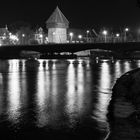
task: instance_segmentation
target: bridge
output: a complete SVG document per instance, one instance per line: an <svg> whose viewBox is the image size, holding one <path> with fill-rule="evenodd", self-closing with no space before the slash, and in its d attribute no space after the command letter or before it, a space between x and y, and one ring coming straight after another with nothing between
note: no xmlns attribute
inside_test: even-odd
<svg viewBox="0 0 140 140"><path fill-rule="evenodd" d="M7 46L1 46L0 49L0 57L2 56L17 55L21 53L19 52L26 51L34 51L46 54L49 53L59 53L66 52L73 53L88 50L95 50L97 49L110 51L117 52L131 52L140 51L140 42L126 42L124 43L80 43L74 44L76 43L68 44L54 44L36 45L25 45Z"/></svg>

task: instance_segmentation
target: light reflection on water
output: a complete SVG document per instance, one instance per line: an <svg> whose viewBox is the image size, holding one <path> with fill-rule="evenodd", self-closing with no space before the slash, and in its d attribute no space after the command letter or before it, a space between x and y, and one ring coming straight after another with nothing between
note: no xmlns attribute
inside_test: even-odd
<svg viewBox="0 0 140 140"><path fill-rule="evenodd" d="M66 109L67 113L71 115L69 117L72 124L74 123L73 118L76 116L73 116L77 114L76 111L77 107L76 109L76 92L75 92L77 88L76 85L76 76L74 66L71 62L68 68L67 81L67 86L66 101L67 102Z"/></svg>
<svg viewBox="0 0 140 140"><path fill-rule="evenodd" d="M9 119L13 122L11 123L16 123L20 120L19 119L21 113L20 111L21 105L20 97L21 91L20 84L19 80L20 81L19 73L17 72L19 69L19 67L18 62L20 61L15 60L17 61L10 61L9 72L7 84L9 85L7 85L8 97L8 111L7 109L9 117Z"/></svg>
<svg viewBox="0 0 140 140"><path fill-rule="evenodd" d="M108 127L107 120L107 116L106 118L107 112L107 108L110 100L111 90L112 85L111 80L111 76L109 64L108 62L103 62L102 64L101 62L100 71L100 76L99 80L98 91L99 91L97 95L98 97L97 96L98 102L97 100L96 108L94 112L94 113L96 117L97 122L98 120L98 125L100 128L101 129L106 129Z"/></svg>
<svg viewBox="0 0 140 140"><path fill-rule="evenodd" d="M48 85L50 82L48 79L50 78L48 77L47 79L46 74L48 76L49 74L48 73L41 72L37 74L39 75L38 76L37 78L39 82L37 84L37 92L36 96L38 97L36 97L38 116L37 115L38 119L38 120L37 124L41 127L45 125L46 125L47 121L46 123L47 119L47 113L46 115L45 111L46 113L45 108L46 110L45 106L47 98L48 90ZM42 68L40 65L39 70L42 70Z"/></svg>
<svg viewBox="0 0 140 140"><path fill-rule="evenodd" d="M131 66L129 61L125 61L127 62L124 62L124 73L130 70L131 70Z"/></svg>
<svg viewBox="0 0 140 140"><path fill-rule="evenodd" d="M109 61L98 61L98 63L93 62L88 59L81 59L77 60L43 60L33 61L29 62L25 60L6 60L0 61L1 65L0 66L0 117L6 113L9 119L5 118L5 120L10 122L16 126L16 124L21 124L21 127L23 122L20 120L25 120L33 125L33 128L43 128L48 127L54 129L59 129L64 128L69 129L76 128L80 123L82 127L85 120L89 121L93 120L96 121L99 130L105 131L108 127L106 115L107 113L107 109L111 95L111 89L116 79L120 77L124 73L132 69L140 66L140 61L133 62L125 60L126 61L117 60L113 62ZM31 122L27 120L26 119L32 120ZM29 118L28 116L33 117Z"/></svg>
<svg viewBox="0 0 140 140"><path fill-rule="evenodd" d="M3 89L4 89L3 86L3 77L1 73L0 74L0 116L3 112L3 106L4 108L3 98L4 100L3 93L4 92Z"/></svg>
<svg viewBox="0 0 140 140"><path fill-rule="evenodd" d="M100 72L99 84L98 88L101 92L106 93L108 93L111 89L112 84L111 83L111 76L110 69L112 68L110 68L108 63L107 62L103 62L101 65Z"/></svg>
<svg viewBox="0 0 140 140"><path fill-rule="evenodd" d="M77 69L76 69L74 64L70 62L69 67L68 65L67 78L67 91L66 96L67 94L66 99L67 99L66 103L67 101L66 110L68 117L69 115L69 120L71 125L74 126L77 122L78 117L81 115L82 111L84 111L83 106L83 101L84 85L85 85L83 79L84 81L84 73L83 68L81 62L79 62Z"/></svg>
<svg viewBox="0 0 140 140"><path fill-rule="evenodd" d="M119 60L117 61L116 62L114 66L114 71L115 69L114 75L115 79L121 76L122 73L120 61Z"/></svg>

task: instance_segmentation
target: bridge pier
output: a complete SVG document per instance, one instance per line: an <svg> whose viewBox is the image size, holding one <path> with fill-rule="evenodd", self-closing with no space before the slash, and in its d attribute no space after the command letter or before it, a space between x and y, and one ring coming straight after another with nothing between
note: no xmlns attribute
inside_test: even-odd
<svg viewBox="0 0 140 140"><path fill-rule="evenodd" d="M0 56L1 58L5 58L18 57L21 51L25 50L26 51L34 51L38 52L42 54L47 53L51 54L58 53L71 53L75 54L79 52L84 52L91 50L91 55L90 53L91 58L95 59L97 57L102 58L104 59L113 57L116 58L134 58L131 52L140 51L140 42L127 42L125 43L84 43L77 43L68 44L70 43L64 44L55 44L37 45L25 45L7 46L1 46L0 49ZM140 55L139 53L139 57L140 59ZM135 54L134 52L133 54Z"/></svg>

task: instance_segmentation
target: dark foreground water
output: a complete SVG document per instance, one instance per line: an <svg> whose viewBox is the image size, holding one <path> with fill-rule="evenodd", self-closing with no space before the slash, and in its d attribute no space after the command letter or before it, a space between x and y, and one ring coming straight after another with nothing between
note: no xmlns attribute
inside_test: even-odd
<svg viewBox="0 0 140 140"><path fill-rule="evenodd" d="M107 108L111 97L111 89L114 84L116 79L126 72L132 69L136 68L140 66L140 61L118 60L113 61L109 60L102 60L94 62L87 59L80 59L76 60L40 60L36 61L16 60L1 60L0 63L0 137L4 136L3 139L25 139L64 139L81 138L88 139L105 140L109 133L110 128L106 116L107 112Z"/></svg>

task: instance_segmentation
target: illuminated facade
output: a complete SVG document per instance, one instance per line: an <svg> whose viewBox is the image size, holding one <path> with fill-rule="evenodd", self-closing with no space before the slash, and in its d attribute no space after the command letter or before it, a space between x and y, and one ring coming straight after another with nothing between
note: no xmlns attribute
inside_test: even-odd
<svg viewBox="0 0 140 140"><path fill-rule="evenodd" d="M0 28L0 46L7 45L14 45L18 44L19 39L18 38L17 36L13 34L9 31L7 26L4 28Z"/></svg>
<svg viewBox="0 0 140 140"><path fill-rule="evenodd" d="M37 40L39 44L44 44L44 32L42 28L41 27L36 31L35 36L35 40Z"/></svg>
<svg viewBox="0 0 140 140"><path fill-rule="evenodd" d="M48 42L51 43L66 43L67 41L67 29L69 26L69 22L63 14L58 7L57 7L53 13L47 21L46 23L48 30Z"/></svg>
<svg viewBox="0 0 140 140"><path fill-rule="evenodd" d="M8 43L7 44L7 40L9 37L9 32L7 26L4 28L0 28L0 46L3 45L7 45Z"/></svg>

